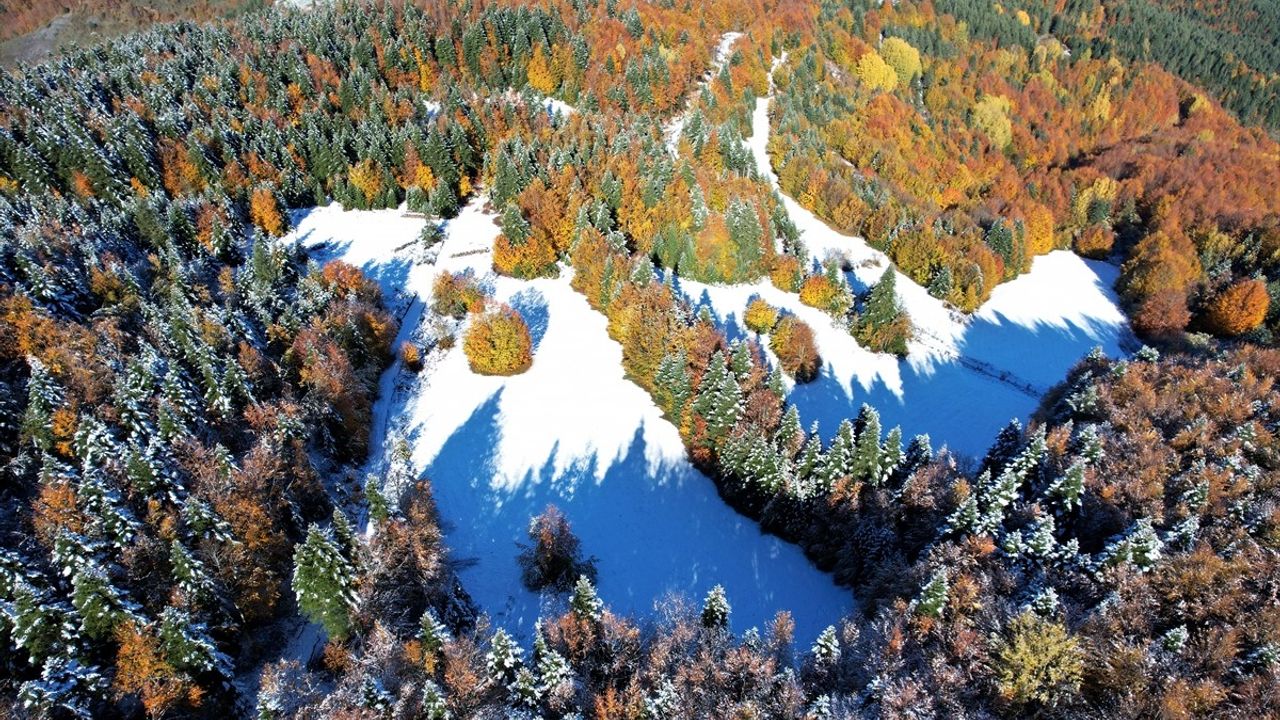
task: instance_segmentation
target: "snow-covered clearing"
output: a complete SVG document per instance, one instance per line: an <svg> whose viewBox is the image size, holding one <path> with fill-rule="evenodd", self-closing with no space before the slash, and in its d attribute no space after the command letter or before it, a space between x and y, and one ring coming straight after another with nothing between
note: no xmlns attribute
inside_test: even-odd
<svg viewBox="0 0 1280 720"><path fill-rule="evenodd" d="M688 119L688 111L692 98L702 91L703 87L720 73L730 58L732 46L742 34L741 32L728 32L722 35L713 58L712 66L695 87L690 90L685 102L685 109L668 123L664 129L664 136L668 149L673 155L677 154L679 141Z"/></svg>
<svg viewBox="0 0 1280 720"><path fill-rule="evenodd" d="M312 248L319 259L343 259L362 268L379 282L403 323L400 341L424 328L432 278L441 270L471 270L528 320L536 347L530 371L507 379L472 374L460 347L430 352L425 370L416 377L402 371L399 362L384 374L375 413L369 471L384 470L388 438L403 434L412 443L414 468L430 477L463 585L497 622L527 636L539 615L553 611L543 599L522 589L516 557L530 517L552 502L566 514L587 553L597 558L601 596L617 611L646 616L666 593L681 593L697 604L714 583L724 584L734 610L735 629L766 623L777 610L788 609L796 620L798 642L806 643L853 607L851 595L813 567L796 547L760 532L756 524L723 504L712 482L689 464L677 432L643 391L623 375L620 347L606 335L606 320L570 287L568 270L559 278L528 282L492 276L490 246L497 229L478 198L446 225L446 238L433 265L414 261L421 254L413 241L426 220L403 217L400 211L345 212L336 204L297 214L292 237Z"/></svg>
<svg viewBox="0 0 1280 720"><path fill-rule="evenodd" d="M952 310L902 273L896 273L897 292L917 331L905 361L864 349L826 314L801 304L797 295L780 292L765 279L753 285L709 286L685 280L680 287L695 302L707 302L733 336L747 333L740 320L747 301L755 294L801 318L813 328L825 367L817 381L794 388L790 397L806 421L820 420L825 434L833 433L840 420L854 416L863 402L876 406L888 426L900 424L908 434L929 433L937 446L945 443L962 454L983 454L996 432L1014 416L1025 420L1046 390L1061 380L1072 365L1097 345L1113 358L1124 354L1133 341L1112 287L1119 271L1109 264L1084 260L1069 252L1058 251L1036 258L1030 272L995 289L990 299L971 318ZM761 98L754 110L749 146L761 172L778 191L809 252L816 260L837 254L854 269L847 276L856 291L862 291L877 282L891 261L860 238L838 233L780 191L766 151L769 134L769 98ZM786 59L776 58L774 68Z"/></svg>

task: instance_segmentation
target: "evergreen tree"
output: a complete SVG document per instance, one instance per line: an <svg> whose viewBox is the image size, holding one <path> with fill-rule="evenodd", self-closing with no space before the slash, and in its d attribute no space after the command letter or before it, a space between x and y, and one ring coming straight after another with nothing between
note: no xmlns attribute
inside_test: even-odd
<svg viewBox="0 0 1280 720"><path fill-rule="evenodd" d="M355 572L336 541L317 526L312 525L304 542L296 547L294 557L293 589L300 609L312 621L321 624L330 637L338 641L344 640L351 631L351 612L356 602L355 587Z"/></svg>
<svg viewBox="0 0 1280 720"><path fill-rule="evenodd" d="M704 601L701 618L702 625L707 628L724 630L728 628L731 607L726 597L724 589L721 585L716 585L708 593Z"/></svg>
<svg viewBox="0 0 1280 720"><path fill-rule="evenodd" d="M914 602L916 613L925 617L938 618L942 617L949 595L949 583L945 571L939 569L933 575Z"/></svg>
<svg viewBox="0 0 1280 720"><path fill-rule="evenodd" d="M603 611L603 605L591 581L585 576L580 576L575 585L570 601L570 609L578 618L596 621L601 619Z"/></svg>
<svg viewBox="0 0 1280 720"><path fill-rule="evenodd" d="M656 394L661 407L677 423L683 416L684 409L692 392L690 380L687 369L687 355L681 351L677 353L667 353L660 362L654 378Z"/></svg>
<svg viewBox="0 0 1280 720"><path fill-rule="evenodd" d="M712 357L699 386L696 399L693 404L693 410L706 421L708 433L712 441L718 444L736 424L741 411L741 392L735 376L726 365L722 352L717 351Z"/></svg>
<svg viewBox="0 0 1280 720"><path fill-rule="evenodd" d="M500 628L491 638L489 651L486 655L486 669L491 677L502 684L513 682L522 666L522 650L505 630Z"/></svg>
<svg viewBox="0 0 1280 720"><path fill-rule="evenodd" d="M896 474L902 465L905 457L902 445L902 432L900 426L895 426L889 432L880 448L880 473L878 481L872 484L883 483Z"/></svg>
<svg viewBox="0 0 1280 720"><path fill-rule="evenodd" d="M1082 461L1078 460L1070 465L1062 476L1055 479L1048 487L1046 492L1051 501L1063 512L1069 512L1080 507L1081 499L1084 489L1084 465Z"/></svg>
<svg viewBox="0 0 1280 720"><path fill-rule="evenodd" d="M880 483L882 470L881 459L881 426L878 412L869 405L864 404L860 411L857 424L858 430L852 458L852 474L856 479L876 485Z"/></svg>
<svg viewBox="0 0 1280 720"><path fill-rule="evenodd" d="M841 650L835 627L829 625L818 637L811 650L814 661L819 667L830 667L840 660Z"/></svg>
<svg viewBox="0 0 1280 720"><path fill-rule="evenodd" d="M186 611L170 606L161 613L158 635L167 660L176 668L193 673L215 672L229 679L233 673L230 659L218 650L205 625L194 621Z"/></svg>
<svg viewBox="0 0 1280 720"><path fill-rule="evenodd" d="M420 628L417 636L424 651L434 656L438 656L443 652L445 644L450 640L450 635L446 627L438 619L429 607L424 613L420 621Z"/></svg>
<svg viewBox="0 0 1280 720"><path fill-rule="evenodd" d="M72 588L71 601L81 620L81 629L85 636L95 640L100 640L110 636L117 624L125 617L126 603L122 592L115 587L104 570L95 564L90 563L79 568L72 578Z"/></svg>
<svg viewBox="0 0 1280 720"><path fill-rule="evenodd" d="M549 697L559 692L563 686L572 681L572 671L568 662L562 655L548 645L539 626L534 642L534 661L537 667L538 695L543 698Z"/></svg>
<svg viewBox="0 0 1280 720"><path fill-rule="evenodd" d="M855 462L856 435L853 424L846 418L840 425L825 456L823 471L825 482L828 487L838 479L854 477L856 466Z"/></svg>

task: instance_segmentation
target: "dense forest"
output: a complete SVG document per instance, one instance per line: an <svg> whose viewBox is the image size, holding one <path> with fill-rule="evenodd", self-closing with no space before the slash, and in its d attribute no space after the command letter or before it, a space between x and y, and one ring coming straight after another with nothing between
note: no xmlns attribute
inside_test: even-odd
<svg viewBox="0 0 1280 720"><path fill-rule="evenodd" d="M43 717L524 717L1264 717L1279 714L1280 611L1276 609L1280 354L1280 145L1255 124L1274 125L1274 44L1248 12L1187 6L1197 31L1164 34L1165 48L1125 34L1148 3L1102 8L951 2L850 3L753 0L698 3L556 0L549 2L336 2L307 11L275 7L220 24L168 23L0 77L0 714ZM293 211L335 200L352 209L395 208L443 219L475 200L498 215L492 270L524 280L571 273L571 286L605 317L628 378L649 393L728 504L802 550L860 601L809 646L784 612L763 629L731 633L732 599L717 587L705 597L669 601L650 619L611 614L568 522L552 509L531 524L525 581L556 599L526 647L479 612L454 572L429 478L414 476L403 449L383 477L361 477L378 377L399 351L406 367L421 368L416 348L392 348L397 323L374 281L344 262L318 263L284 237ZM1129 359L1085 358L1025 426L1011 423L984 458L964 458L883 424L871 405L824 437L787 401L787 383L811 381L821 367L810 326L760 300L745 309L754 337L734 338L675 289L676 276L714 283L767 282L819 309L870 350L902 355L912 328L896 300L894 272L859 296L839 263L813 256L745 146L753 106L775 86L769 150L783 192L839 229L862 235L932 295L969 312L1049 250L1065 248L1121 264L1119 290L1148 346ZM463 345L474 372L503 375L529 367L530 333L513 309L493 306L473 277L440 275L432 314L471 319ZM1218 60L1182 64L1187 47L1249 25L1255 41L1238 59L1262 80L1224 82ZM300 617L321 625L328 640L317 662L277 661L282 625ZM727 32L742 33L723 59L716 48ZM439 241L432 223L417 243Z"/></svg>

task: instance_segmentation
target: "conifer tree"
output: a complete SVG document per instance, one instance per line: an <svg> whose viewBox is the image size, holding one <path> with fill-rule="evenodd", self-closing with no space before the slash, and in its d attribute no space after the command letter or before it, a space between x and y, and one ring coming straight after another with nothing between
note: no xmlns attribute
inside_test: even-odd
<svg viewBox="0 0 1280 720"><path fill-rule="evenodd" d="M840 660L841 650L835 627L827 626L818 637L811 650L814 661L819 667L830 667Z"/></svg>
<svg viewBox="0 0 1280 720"><path fill-rule="evenodd" d="M312 621L321 624L330 637L338 641L344 640L351 631L351 612L356 602L354 569L332 537L316 525L312 525L304 542L296 547L294 557L293 589L300 609Z"/></svg>
<svg viewBox="0 0 1280 720"><path fill-rule="evenodd" d="M941 618L948 600L949 592L949 583L944 570L938 570L933 575L930 580L924 587L914 604L917 614L927 617L936 618Z"/></svg>
<svg viewBox="0 0 1280 720"><path fill-rule="evenodd" d="M859 480L877 485L881 479L881 426L878 412L869 405L864 404L860 411L857 424L858 430L851 463L852 476Z"/></svg>
<svg viewBox="0 0 1280 720"><path fill-rule="evenodd" d="M493 635L490 642L490 649L485 658L487 671L493 679L503 684L509 683L515 680L517 674L522 667L522 650L505 630L500 628Z"/></svg>
<svg viewBox="0 0 1280 720"><path fill-rule="evenodd" d="M724 589L721 585L715 585L708 593L704 600L701 616L701 623L705 628L724 630L728 628L731 607L726 597Z"/></svg>
<svg viewBox="0 0 1280 720"><path fill-rule="evenodd" d="M583 574L577 579L570 601L570 608L574 615L582 619L597 621L602 617L603 609L603 603L599 598L593 583Z"/></svg>

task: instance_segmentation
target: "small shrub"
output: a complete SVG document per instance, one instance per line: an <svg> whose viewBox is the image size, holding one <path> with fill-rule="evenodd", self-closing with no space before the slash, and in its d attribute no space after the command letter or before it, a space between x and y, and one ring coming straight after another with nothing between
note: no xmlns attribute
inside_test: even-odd
<svg viewBox="0 0 1280 720"><path fill-rule="evenodd" d="M466 333L463 344L472 371L484 375L515 375L526 371L532 363L532 342L528 328L522 317L510 307L504 306L496 310L476 315Z"/></svg>
<svg viewBox="0 0 1280 720"><path fill-rule="evenodd" d="M758 297L749 300L744 313L744 322L749 329L756 333L761 334L770 333L778 320L778 310L762 299Z"/></svg>
<svg viewBox="0 0 1280 720"><path fill-rule="evenodd" d="M522 580L526 587L532 591L551 589L558 592L569 592L581 576L594 581L596 571L593 560L582 560L580 542L574 534L566 517L553 505L548 505L541 514L531 520L528 533L531 544L523 547L518 559L522 572Z"/></svg>
<svg viewBox="0 0 1280 720"><path fill-rule="evenodd" d="M438 275L433 284L433 296L432 311L438 314L460 319L470 312L474 313L482 311L486 298L485 294L472 276L467 273L445 273Z"/></svg>
<svg viewBox="0 0 1280 720"><path fill-rule="evenodd" d="M770 339L770 347L777 356L783 370L797 382L803 383L816 379L821 361L811 328L805 323L794 316L787 315L777 322Z"/></svg>
<svg viewBox="0 0 1280 720"><path fill-rule="evenodd" d="M401 359L404 365L414 373L421 371L423 367L421 352L416 344L409 342L404 342L401 346L400 351Z"/></svg>

